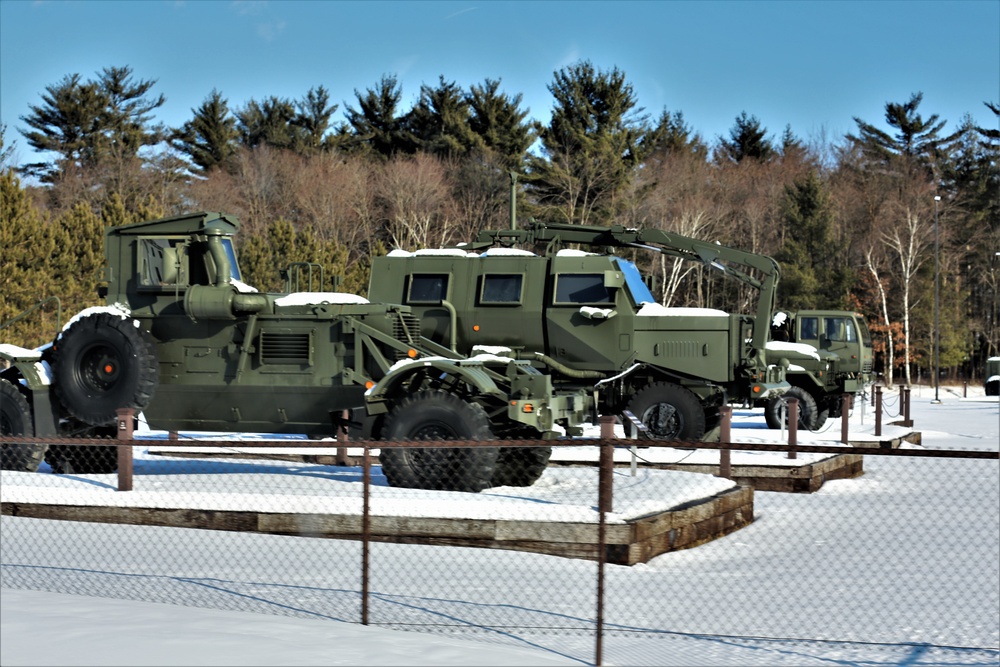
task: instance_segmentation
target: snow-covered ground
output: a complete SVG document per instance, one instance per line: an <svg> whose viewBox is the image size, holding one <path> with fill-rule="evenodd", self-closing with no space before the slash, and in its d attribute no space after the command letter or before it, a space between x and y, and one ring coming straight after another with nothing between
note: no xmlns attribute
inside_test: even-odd
<svg viewBox="0 0 1000 667"><path fill-rule="evenodd" d="M357 626L360 548L356 542L180 529L59 522L3 517L0 521L0 662L4 665L194 665L199 664L510 665L592 664L596 564L585 561L516 552L415 545L373 544L371 623L383 627ZM756 492L755 523L719 540L630 567L607 567L603 664L692 665L1000 665L1000 468L996 461L866 456L863 477L828 482L814 495ZM357 469L242 460L185 462L187 472L164 471L162 457L138 458L135 492L119 494L105 477L2 474L3 501L21 494L94 494L136 498L185 490L186 503L265 501L269 495L345 505L354 499L331 489L357 486ZM912 416L927 448L997 451L1000 446L1000 404L974 386L965 400L960 389L942 388L942 405L932 405L933 389L914 389ZM589 470L550 469L532 490L499 490L448 504L452 512L482 511L500 495L509 511L592 513L593 488ZM720 480L713 477L640 469L636 478L620 468L615 481L617 521L650 508L642 503L676 504L689 494L703 494ZM428 513L427 493L375 486L373 498L387 512ZM738 410L733 439L745 442L775 442L781 435L762 428L761 416ZM714 452L642 449L639 456L691 460ZM734 453L734 462L782 465L783 454ZM838 440L840 425L831 420L825 434L800 434L800 444ZM855 410L851 434L869 432L874 419Z"/></svg>

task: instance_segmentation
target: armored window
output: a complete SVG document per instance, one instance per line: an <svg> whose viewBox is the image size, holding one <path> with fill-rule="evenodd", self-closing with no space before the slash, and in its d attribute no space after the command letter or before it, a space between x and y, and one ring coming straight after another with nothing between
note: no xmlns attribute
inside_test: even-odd
<svg viewBox="0 0 1000 667"><path fill-rule="evenodd" d="M448 279L448 274L412 274L410 280L407 303L440 303L447 299Z"/></svg>
<svg viewBox="0 0 1000 667"><path fill-rule="evenodd" d="M839 317L834 318L825 318L826 333L828 340L839 342L854 342L858 339L853 325L853 321L847 318Z"/></svg>
<svg viewBox="0 0 1000 667"><path fill-rule="evenodd" d="M814 317L802 317L800 320L800 332L799 336L801 340L818 340L818 318Z"/></svg>
<svg viewBox="0 0 1000 667"><path fill-rule="evenodd" d="M187 285L186 268L186 260L182 239L152 238L150 239L140 239L138 243L138 283L140 287L149 288L157 288L164 286Z"/></svg>
<svg viewBox="0 0 1000 667"><path fill-rule="evenodd" d="M592 274L567 274L557 275L555 304L590 304L613 303L614 297L612 289L604 285L604 273Z"/></svg>
<svg viewBox="0 0 1000 667"><path fill-rule="evenodd" d="M521 300L523 274L488 274L483 277L482 291L480 301L483 304L519 304Z"/></svg>

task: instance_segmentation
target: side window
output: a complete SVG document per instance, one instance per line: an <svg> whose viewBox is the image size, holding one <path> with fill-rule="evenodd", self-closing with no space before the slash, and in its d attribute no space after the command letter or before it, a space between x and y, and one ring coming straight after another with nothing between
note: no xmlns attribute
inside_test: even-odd
<svg viewBox="0 0 1000 667"><path fill-rule="evenodd" d="M521 302L523 274L487 274L483 276L482 290L480 300L480 304L498 304L515 305Z"/></svg>
<svg viewBox="0 0 1000 667"><path fill-rule="evenodd" d="M590 304L613 303L613 289L604 286L604 274L557 274L555 304Z"/></svg>
<svg viewBox="0 0 1000 667"><path fill-rule="evenodd" d="M857 337L855 333L852 321L846 318L826 318L825 322L827 338L831 341L842 342L852 342L856 341Z"/></svg>
<svg viewBox="0 0 1000 667"><path fill-rule="evenodd" d="M799 317L800 327L800 340L818 340L818 318L814 317Z"/></svg>
<svg viewBox="0 0 1000 667"><path fill-rule="evenodd" d="M186 267L186 259L184 251L183 240L177 239L153 238L153 239L139 239L138 283L140 287L148 288L171 287L187 284Z"/></svg>
<svg viewBox="0 0 1000 667"><path fill-rule="evenodd" d="M448 283L449 274L411 274L407 299L407 303L440 303L447 299Z"/></svg>

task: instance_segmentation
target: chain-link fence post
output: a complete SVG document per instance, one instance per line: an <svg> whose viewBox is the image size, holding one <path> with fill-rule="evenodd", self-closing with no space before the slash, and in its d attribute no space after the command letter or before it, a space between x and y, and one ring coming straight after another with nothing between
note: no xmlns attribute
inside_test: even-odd
<svg viewBox="0 0 1000 667"><path fill-rule="evenodd" d="M788 409L788 445L789 445L787 458L796 460L797 456L795 449L797 445L798 416L799 412L799 400L794 398L787 399Z"/></svg>
<svg viewBox="0 0 1000 667"><path fill-rule="evenodd" d="M363 444L363 469L362 528L361 532L362 544L362 580L361 621L362 625L369 625L369 574L370 552L370 535L371 531L370 520L371 455L369 442Z"/></svg>
<svg viewBox="0 0 1000 667"><path fill-rule="evenodd" d="M720 428L720 439L722 443L729 444L732 442L731 431L732 407L727 405L720 408L721 425ZM731 450L728 448L720 450L719 478L731 479Z"/></svg>
<svg viewBox="0 0 1000 667"><path fill-rule="evenodd" d="M877 385L876 384L874 393L875 411L875 427L874 434L876 437L881 436L882 422L882 399L881 386Z"/></svg>
<svg viewBox="0 0 1000 667"><path fill-rule="evenodd" d="M913 425L910 409L911 409L911 391L909 387L905 387L905 397L904 406L905 414L905 426L910 427Z"/></svg>
<svg viewBox="0 0 1000 667"><path fill-rule="evenodd" d="M131 445L118 445L117 450L118 485L118 491L131 491L133 487L133 451ZM133 440L134 422L134 408L123 408L116 411L117 419L117 439L129 441Z"/></svg>
<svg viewBox="0 0 1000 667"><path fill-rule="evenodd" d="M601 439L599 463L598 498L598 514L599 512L597 555L598 566L597 581L595 665L602 666L603 644L604 608L604 577L606 554L606 513L612 511L613 501L613 446L609 441L615 438L614 431L615 417L611 415L603 415L599 418Z"/></svg>
<svg viewBox="0 0 1000 667"><path fill-rule="evenodd" d="M846 445L849 444L849 438L848 434L849 430L849 415L852 404L853 398L851 394L845 393L841 395L841 442Z"/></svg>

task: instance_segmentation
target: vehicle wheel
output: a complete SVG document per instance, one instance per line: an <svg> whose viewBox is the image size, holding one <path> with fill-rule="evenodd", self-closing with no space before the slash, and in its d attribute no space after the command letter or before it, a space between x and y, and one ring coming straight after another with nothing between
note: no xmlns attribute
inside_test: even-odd
<svg viewBox="0 0 1000 667"><path fill-rule="evenodd" d="M527 487L533 485L541 476L547 467L552 451L552 447L500 447L495 469L491 481L491 486L495 487L502 486Z"/></svg>
<svg viewBox="0 0 1000 667"><path fill-rule="evenodd" d="M137 327L134 320L106 313L84 317L72 324L57 342L54 358L54 390L61 403L72 416L90 425L102 425L114 421L117 409L130 407L140 411L147 407L152 398L158 382L158 366L154 343L147 333Z"/></svg>
<svg viewBox="0 0 1000 667"><path fill-rule="evenodd" d="M985 395L989 396L993 396L1000 395L1000 381L994 381L996 380L985 383Z"/></svg>
<svg viewBox="0 0 1000 667"><path fill-rule="evenodd" d="M635 394L626 406L647 428L644 437L655 440L700 440L706 432L706 421L705 412L697 396L687 389L676 384L665 382L657 382L647 386Z"/></svg>
<svg viewBox="0 0 1000 667"><path fill-rule="evenodd" d="M798 398L799 408L798 428L804 430L813 430L817 429L818 413L816 401L806 390L799 387L792 387L786 393L771 399L765 409L765 420L769 428L779 429L787 425L787 400L791 398ZM786 414L784 424L780 414L783 408Z"/></svg>
<svg viewBox="0 0 1000 667"><path fill-rule="evenodd" d="M379 456L384 475L392 487L478 492L490 486L498 457L498 448L465 447L461 448L381 448ZM402 399L387 415L382 433L382 440L493 440L486 413L480 406L468 403L454 395L441 391L422 391Z"/></svg>
<svg viewBox="0 0 1000 667"><path fill-rule="evenodd" d="M818 412L814 427L814 428L810 430L817 430L824 427L827 421L830 417L830 413L829 409L823 408L825 409L818 409Z"/></svg>
<svg viewBox="0 0 1000 667"><path fill-rule="evenodd" d="M7 436L15 436L34 437L34 432L31 408L26 399L16 386L4 379L0 379L0 434ZM34 473L39 467L48 446L43 444L23 443L14 443L0 445L0 469Z"/></svg>

